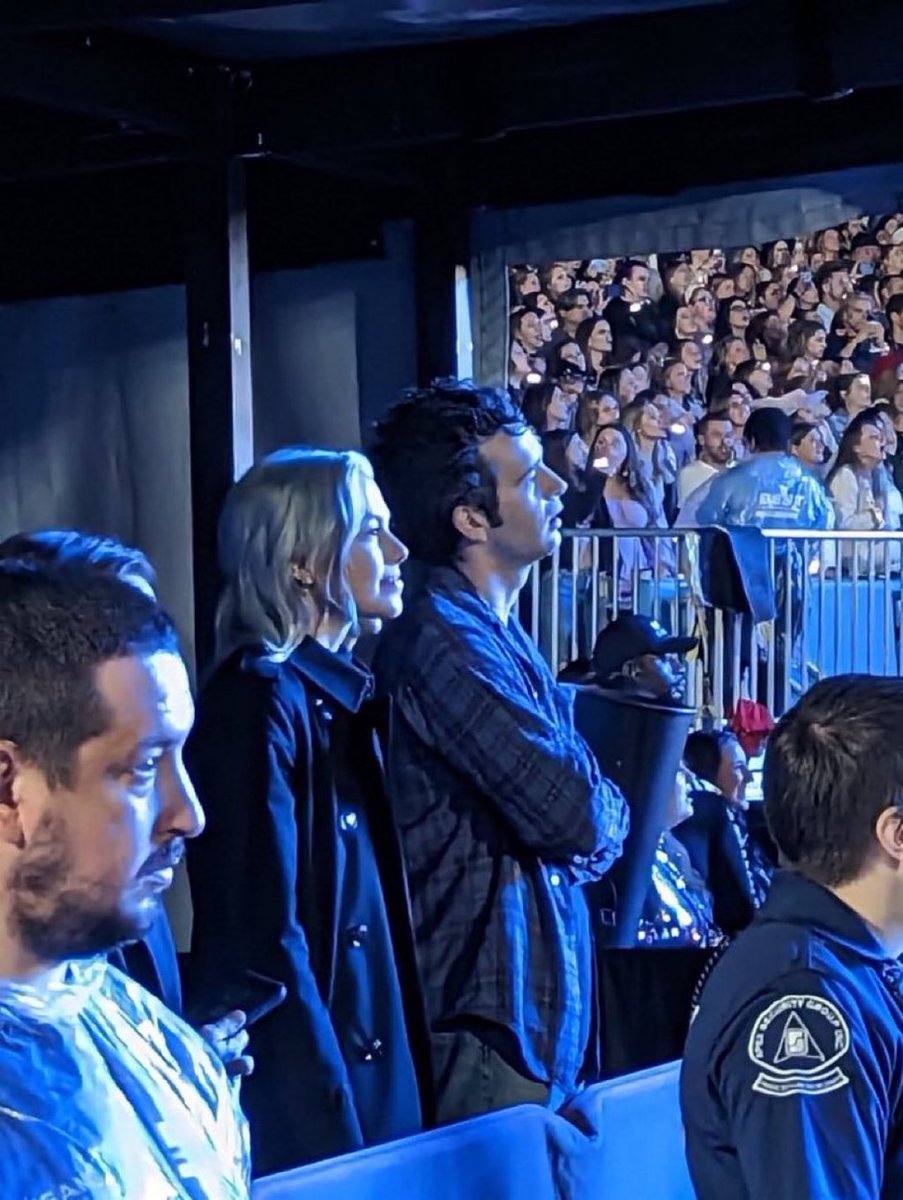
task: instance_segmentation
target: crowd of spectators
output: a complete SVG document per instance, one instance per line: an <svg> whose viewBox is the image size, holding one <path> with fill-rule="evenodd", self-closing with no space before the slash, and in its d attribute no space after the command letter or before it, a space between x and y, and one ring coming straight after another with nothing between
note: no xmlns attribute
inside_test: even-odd
<svg viewBox="0 0 903 1200"><path fill-rule="evenodd" d="M729 250L707 249L632 258L559 261L544 266L522 265L511 269L509 389L543 439L548 461L568 472L567 522L573 526L643 529L722 523L863 530L897 530L903 509L903 244L903 213L864 217L802 237ZM728 483L717 477L754 456L759 461Z"/></svg>

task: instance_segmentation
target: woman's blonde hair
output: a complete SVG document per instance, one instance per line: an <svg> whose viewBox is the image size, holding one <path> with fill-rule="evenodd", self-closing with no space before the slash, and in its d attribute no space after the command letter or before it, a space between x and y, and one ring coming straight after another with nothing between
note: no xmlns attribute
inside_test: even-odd
<svg viewBox="0 0 903 1200"><path fill-rule="evenodd" d="M290 446L274 452L256 464L230 489L218 524L219 566L226 580L216 612L217 657L221 659L240 646L263 645L270 656L282 661L309 635L314 635L324 618L338 618L339 624L356 625L357 617L354 601L345 582L345 561L366 514L365 480L374 476L368 459L354 451L330 451Z"/></svg>

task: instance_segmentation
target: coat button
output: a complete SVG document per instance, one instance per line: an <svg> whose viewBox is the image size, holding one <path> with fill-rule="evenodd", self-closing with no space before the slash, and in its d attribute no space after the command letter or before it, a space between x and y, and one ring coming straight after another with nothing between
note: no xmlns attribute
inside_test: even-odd
<svg viewBox="0 0 903 1200"><path fill-rule="evenodd" d="M350 946L354 948L360 948L369 935L369 927L365 922L351 926L347 931L347 939Z"/></svg>
<svg viewBox="0 0 903 1200"><path fill-rule="evenodd" d="M343 831L355 831L358 825L358 814L352 810L344 811L340 816L340 826Z"/></svg>
<svg viewBox="0 0 903 1200"><path fill-rule="evenodd" d="M368 1063L377 1061L383 1058L385 1051L384 1044L380 1038L374 1038L361 1049L361 1057L363 1062Z"/></svg>

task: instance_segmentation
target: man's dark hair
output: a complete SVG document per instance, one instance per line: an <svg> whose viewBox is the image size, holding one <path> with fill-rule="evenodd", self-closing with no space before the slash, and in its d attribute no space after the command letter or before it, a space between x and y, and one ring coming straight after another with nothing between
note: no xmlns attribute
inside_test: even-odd
<svg viewBox="0 0 903 1200"><path fill-rule="evenodd" d="M628 258L620 262L617 266L614 276L614 283L619 284L631 279L634 271L638 269L649 270L648 264L644 260L635 258Z"/></svg>
<svg viewBox="0 0 903 1200"><path fill-rule="evenodd" d="M722 754L725 746L737 740L735 735L729 730L719 731L697 731L690 734L686 741L683 758L687 767L692 773L710 784L715 785L720 767Z"/></svg>
<svg viewBox="0 0 903 1200"><path fill-rule="evenodd" d="M556 312L560 313L571 309L577 307L581 298L586 298L589 304L591 301L590 294L584 289L575 287L564 291L555 302L555 306Z"/></svg>
<svg viewBox="0 0 903 1200"><path fill-rule="evenodd" d="M8 560L0 563L0 738L16 743L22 754L44 772L51 784L71 782L71 768L79 745L107 730L110 717L95 686L95 670L109 660L163 650L178 653L178 640L172 620L140 590L90 565L69 564L54 566Z"/></svg>
<svg viewBox="0 0 903 1200"><path fill-rule="evenodd" d="M74 530L47 530L14 534L0 543L0 562L12 559L35 563L84 563L120 576L130 576L141 579L155 592L157 587L156 572L144 553L115 539Z"/></svg>
<svg viewBox="0 0 903 1200"><path fill-rule="evenodd" d="M842 272L849 274L852 269L852 264L846 260L836 260L825 264L819 268L814 278L815 283L819 294L819 298L822 299L826 285L833 275Z"/></svg>
<svg viewBox="0 0 903 1200"><path fill-rule="evenodd" d="M399 537L407 544L413 557L433 565L448 565L455 561L460 539L451 519L455 508L462 504L481 510L494 527L500 524L496 480L480 452L482 443L502 430L516 436L528 428L525 418L506 391L453 380L435 381L430 387L411 391L373 426L375 438L369 450L378 483L389 505Z"/></svg>
<svg viewBox="0 0 903 1200"><path fill-rule="evenodd" d="M721 410L709 411L703 414L694 424L694 436L697 441L701 440L704 436L706 430L710 424L717 422L730 422L727 406Z"/></svg>
<svg viewBox="0 0 903 1200"><path fill-rule="evenodd" d="M786 451L789 442L792 424L790 417L779 409L769 406L753 411L746 423L743 435L745 440L759 452Z"/></svg>
<svg viewBox="0 0 903 1200"><path fill-rule="evenodd" d="M900 316L903 312L903 293L897 293L890 298L885 306L885 314L889 322L893 314Z"/></svg>
<svg viewBox="0 0 903 1200"><path fill-rule="evenodd" d="M819 883L835 887L860 876L875 842L876 819L886 808L903 804L903 743L899 737L903 722L903 679L847 675L826 679L812 687L792 709L781 718L768 740L764 768L764 802L767 825L784 861Z"/></svg>
<svg viewBox="0 0 903 1200"><path fill-rule="evenodd" d="M763 368L763 363L755 359L750 359L737 367L734 373L733 380L744 383L757 398L762 398L759 392L759 389L750 383L750 376Z"/></svg>

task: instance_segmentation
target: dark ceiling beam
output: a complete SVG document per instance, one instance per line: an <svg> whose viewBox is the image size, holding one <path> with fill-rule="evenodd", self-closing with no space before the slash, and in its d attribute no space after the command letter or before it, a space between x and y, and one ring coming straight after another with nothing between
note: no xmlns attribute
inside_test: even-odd
<svg viewBox="0 0 903 1200"><path fill-rule="evenodd" d="M89 40L75 46L42 43L21 39L0 40L0 96L71 114L104 119L161 133L183 135L190 132L194 113L193 99L194 83L190 68L176 63L150 64L142 51L109 53Z"/></svg>
<svg viewBox="0 0 903 1200"><path fill-rule="evenodd" d="M164 135L136 133L129 136L112 135L93 137L71 136L67 138L58 133L55 137L41 136L4 138L3 155L0 159L0 182L7 183L22 180L52 180L180 162L188 157L188 149L183 139L175 139Z"/></svg>
<svg viewBox="0 0 903 1200"><path fill-rule="evenodd" d="M257 11L284 6L289 0L22 0L4 6L0 16L0 34L90 30L134 21L152 19L173 20L251 10ZM315 0L290 0L294 4L308 4Z"/></svg>
<svg viewBox="0 0 903 1200"><path fill-rule="evenodd" d="M252 101L263 145L277 151L354 151L452 140L493 141L518 130L566 125L784 97L798 92L792 46L781 34L785 0L757 0L756 17L738 43L736 7L708 4L690 14L678 11L617 18L512 34L473 42L380 50L345 58L307 59L302 73L296 65L257 70Z"/></svg>
<svg viewBox="0 0 903 1200"><path fill-rule="evenodd" d="M274 153L328 154L334 161L344 155L350 165L361 152L388 154L405 147L460 141L477 144L499 142L523 132L807 98L819 99L861 88L903 83L903 59L889 49L903 43L903 5L896 0L873 0L880 44L850 44L848 37L831 46L837 83L813 95L811 78L801 67L797 25L788 19L787 0L741 0L731 6L707 5L690 13L677 11L614 18L463 43L377 50L351 56L308 59L300 72L297 64L257 69L250 101L251 117L262 147ZM826 19L844 0L818 0Z"/></svg>

